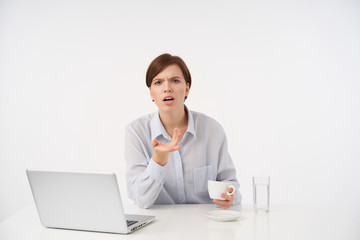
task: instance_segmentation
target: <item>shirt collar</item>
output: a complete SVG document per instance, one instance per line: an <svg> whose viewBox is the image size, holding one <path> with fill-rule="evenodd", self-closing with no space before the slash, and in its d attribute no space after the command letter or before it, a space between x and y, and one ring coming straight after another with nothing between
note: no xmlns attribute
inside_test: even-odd
<svg viewBox="0 0 360 240"><path fill-rule="evenodd" d="M153 117L151 121L151 139L157 138L158 136L162 135L166 138L168 138L169 137L165 129L160 120L159 113L158 111L153 114Z"/></svg>
<svg viewBox="0 0 360 240"><path fill-rule="evenodd" d="M157 138L158 136L162 135L166 138L172 139L170 138L172 137L168 135L163 125L160 120L159 113L159 111L158 111L153 114L153 117L151 121L151 139ZM188 114L188 127L186 132L188 132L192 134L195 138L196 140L196 134L195 125L192 113L188 109L185 105L185 110Z"/></svg>
<svg viewBox="0 0 360 240"><path fill-rule="evenodd" d="M185 106L185 110L187 111L188 115L188 125L187 132L191 133L194 137L196 140L196 136L195 123L194 121L192 112Z"/></svg>

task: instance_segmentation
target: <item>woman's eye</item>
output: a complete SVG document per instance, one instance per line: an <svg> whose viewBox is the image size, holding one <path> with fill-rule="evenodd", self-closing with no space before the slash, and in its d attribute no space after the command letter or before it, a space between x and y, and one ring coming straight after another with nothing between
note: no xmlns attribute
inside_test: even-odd
<svg viewBox="0 0 360 240"><path fill-rule="evenodd" d="M156 81L152 84L156 85L160 85L162 83L160 81Z"/></svg>
<svg viewBox="0 0 360 240"><path fill-rule="evenodd" d="M172 80L176 83L179 83L181 81L177 79Z"/></svg>

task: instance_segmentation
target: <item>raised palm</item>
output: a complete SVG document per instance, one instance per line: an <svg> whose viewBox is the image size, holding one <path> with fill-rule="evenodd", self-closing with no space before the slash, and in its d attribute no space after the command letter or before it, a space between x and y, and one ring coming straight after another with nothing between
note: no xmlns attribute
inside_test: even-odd
<svg viewBox="0 0 360 240"><path fill-rule="evenodd" d="M164 144L155 138L152 142L152 145L153 149L159 153L169 153L180 149L182 147L178 145L181 140L181 134L177 128L175 128L173 134L172 140L170 143Z"/></svg>

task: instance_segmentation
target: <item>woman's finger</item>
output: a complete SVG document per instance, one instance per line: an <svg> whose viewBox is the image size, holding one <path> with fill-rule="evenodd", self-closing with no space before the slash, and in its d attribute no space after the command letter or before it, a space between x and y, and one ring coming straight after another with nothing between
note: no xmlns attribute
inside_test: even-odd
<svg viewBox="0 0 360 240"><path fill-rule="evenodd" d="M234 196L233 195L229 195L224 193L221 195L225 200L233 201L234 200Z"/></svg>
<svg viewBox="0 0 360 240"><path fill-rule="evenodd" d="M175 128L173 134L172 143L174 146L179 145L177 144L181 141L181 137L180 139L181 134L177 128Z"/></svg>
<svg viewBox="0 0 360 240"><path fill-rule="evenodd" d="M232 205L233 204L229 202L231 201L225 200L216 200L216 198L213 202L220 207L224 209L227 209L231 207Z"/></svg>
<svg viewBox="0 0 360 240"><path fill-rule="evenodd" d="M152 142L152 146L153 148L160 144L160 143L155 137Z"/></svg>
<svg viewBox="0 0 360 240"><path fill-rule="evenodd" d="M234 196L232 196L228 195L224 193L220 196L222 197L226 200L219 200L215 199L214 202L217 205L223 208L223 209L227 209L230 208L233 204L234 200Z"/></svg>
<svg viewBox="0 0 360 240"><path fill-rule="evenodd" d="M174 146L173 149L173 151L177 151L177 150L181 149L181 146Z"/></svg>
<svg viewBox="0 0 360 240"><path fill-rule="evenodd" d="M180 147L182 146L172 146L174 145L170 143L168 144L162 144L159 140L155 139L152 142L152 146L155 151L162 152L171 152L176 151L182 148Z"/></svg>

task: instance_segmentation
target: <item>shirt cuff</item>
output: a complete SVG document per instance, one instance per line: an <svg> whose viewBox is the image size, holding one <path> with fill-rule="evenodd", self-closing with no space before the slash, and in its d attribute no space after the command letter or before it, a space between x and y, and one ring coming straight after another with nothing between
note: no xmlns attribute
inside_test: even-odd
<svg viewBox="0 0 360 240"><path fill-rule="evenodd" d="M167 164L163 166L162 166L157 163L151 158L148 165L147 170L147 171L152 178L159 184L161 184L164 180L166 172L167 166Z"/></svg>

